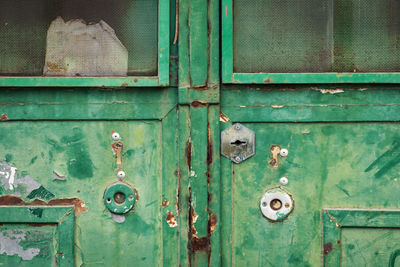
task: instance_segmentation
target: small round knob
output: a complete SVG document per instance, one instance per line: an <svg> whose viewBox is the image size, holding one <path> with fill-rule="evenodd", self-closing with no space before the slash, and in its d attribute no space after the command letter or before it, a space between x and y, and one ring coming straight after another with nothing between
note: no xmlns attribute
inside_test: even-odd
<svg viewBox="0 0 400 267"><path fill-rule="evenodd" d="M282 177L281 179L280 177L280 184L283 185L287 185L288 183L288 179L286 177Z"/></svg>
<svg viewBox="0 0 400 267"><path fill-rule="evenodd" d="M112 135L112 139L115 141L119 141L121 138L119 133L115 132L113 132Z"/></svg>
<svg viewBox="0 0 400 267"><path fill-rule="evenodd" d="M286 157L288 154L288 150L286 149L281 149L280 152L280 156L282 157Z"/></svg>
<svg viewBox="0 0 400 267"><path fill-rule="evenodd" d="M121 179L125 178L125 172L121 170L117 172L117 176L120 180Z"/></svg>

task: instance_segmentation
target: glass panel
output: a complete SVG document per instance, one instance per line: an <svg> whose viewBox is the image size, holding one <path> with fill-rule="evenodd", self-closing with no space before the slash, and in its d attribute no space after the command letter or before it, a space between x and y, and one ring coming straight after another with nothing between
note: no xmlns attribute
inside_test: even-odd
<svg viewBox="0 0 400 267"><path fill-rule="evenodd" d="M158 46L157 41L158 0L67 0L0 0L0 75L43 75L44 70L46 75L59 76L110 76L143 75L153 76L157 75Z"/></svg>
<svg viewBox="0 0 400 267"><path fill-rule="evenodd" d="M233 60L234 72L321 72L329 70L332 62L332 41L330 27L331 15L329 1L313 0L233 0Z"/></svg>
<svg viewBox="0 0 400 267"><path fill-rule="evenodd" d="M362 1L350 0L301 0L295 1L283 0L233 0L233 60L234 72L251 73L264 72L268 73L285 72L393 72L400 71L400 2L396 0L383 0L379 1L367 0Z"/></svg>
<svg viewBox="0 0 400 267"><path fill-rule="evenodd" d="M393 72L400 71L400 1L396 0L382 0L378 1L370 0L357 1L341 0L335 0L334 34L335 38L335 59L333 67L333 71L344 72Z"/></svg>

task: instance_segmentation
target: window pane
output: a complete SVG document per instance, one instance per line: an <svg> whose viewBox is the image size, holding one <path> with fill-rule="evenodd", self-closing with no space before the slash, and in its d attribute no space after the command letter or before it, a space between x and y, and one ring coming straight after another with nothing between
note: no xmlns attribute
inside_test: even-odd
<svg viewBox="0 0 400 267"><path fill-rule="evenodd" d="M295 1L287 0L233 0L233 58L234 72L250 73L263 72L269 73L286 72L395 72L400 70L400 1L394 0L362 0L299 0Z"/></svg>
<svg viewBox="0 0 400 267"><path fill-rule="evenodd" d="M98 71L99 75L88 75L91 76L102 76L109 70L111 76L118 72L111 71L116 68L124 70L125 75L157 75L157 68L158 46L157 42L158 0L49 0L0 0L0 75L43 75L45 64L53 70L53 75L63 76L63 71L68 76L75 76L74 70L82 68L89 68L92 73ZM52 22L58 25L53 32L49 29ZM52 59L50 64L46 64L46 50L48 58ZM76 76L89 76L77 71ZM59 16L65 24L55 21ZM58 68L61 73L56 73Z"/></svg>
<svg viewBox="0 0 400 267"><path fill-rule="evenodd" d="M312 0L233 0L233 60L234 72L321 72L330 70L332 59L331 16L329 1Z"/></svg>

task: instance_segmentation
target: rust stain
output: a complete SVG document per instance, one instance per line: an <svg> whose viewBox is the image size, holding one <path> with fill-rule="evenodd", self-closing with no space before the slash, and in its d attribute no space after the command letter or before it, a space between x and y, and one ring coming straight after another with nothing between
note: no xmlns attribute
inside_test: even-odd
<svg viewBox="0 0 400 267"><path fill-rule="evenodd" d="M192 219L192 224L196 223L199 216L195 211L193 207L191 207L192 211L191 213Z"/></svg>
<svg viewBox="0 0 400 267"><path fill-rule="evenodd" d="M272 155L272 160L268 163L273 167L278 167L279 163L278 162L278 156L280 152L281 148L279 145L273 145L270 147L270 151Z"/></svg>
<svg viewBox="0 0 400 267"><path fill-rule="evenodd" d="M199 101L192 101L190 105L195 108L203 106L206 106L206 104Z"/></svg>
<svg viewBox="0 0 400 267"><path fill-rule="evenodd" d="M175 217L173 213L169 211L167 214L166 218L165 219L170 227L172 228L177 226L177 222Z"/></svg>
<svg viewBox="0 0 400 267"><path fill-rule="evenodd" d="M80 213L84 212L87 212L88 210L85 204L85 202L77 198L71 198L69 199L55 199L48 202L48 205L74 205L75 207L75 214L77 217Z"/></svg>
<svg viewBox="0 0 400 267"><path fill-rule="evenodd" d="M55 63L51 62L46 62L45 65L49 68L48 71L51 72L66 72L67 70L59 66Z"/></svg>
<svg viewBox="0 0 400 267"><path fill-rule="evenodd" d="M1 113L0 120L1 121L7 121L8 119L8 118L7 114L3 113L2 115Z"/></svg>
<svg viewBox="0 0 400 267"><path fill-rule="evenodd" d="M187 143L186 148L186 159L189 170L191 169L191 144L190 139Z"/></svg>
<svg viewBox="0 0 400 267"><path fill-rule="evenodd" d="M202 250L206 250L210 251L210 241L208 237L204 237L200 238L197 237L193 237L191 241L191 246L192 252L200 251Z"/></svg>
<svg viewBox="0 0 400 267"><path fill-rule="evenodd" d="M228 122L230 120L226 115L221 112L219 114L220 121L223 122Z"/></svg>
<svg viewBox="0 0 400 267"><path fill-rule="evenodd" d="M263 82L268 83L274 83L272 79L268 78L263 80L265 81Z"/></svg>
<svg viewBox="0 0 400 267"><path fill-rule="evenodd" d="M41 227L50 225L51 226L58 225L55 223L29 223L28 225L32 226L33 227Z"/></svg>
<svg viewBox="0 0 400 267"><path fill-rule="evenodd" d="M0 205L41 205L45 206L66 205L74 205L75 207L75 216L78 216L80 213L89 211L85 205L85 202L77 198L55 199L51 200L47 203L43 201L38 199L34 199L34 200L30 202L26 202L20 198L15 196L7 195L5 195L0 197Z"/></svg>
<svg viewBox="0 0 400 267"><path fill-rule="evenodd" d="M207 162L206 160L207 165L210 165L212 162L213 161L212 156L212 151L211 134L209 122L207 122Z"/></svg>
<svg viewBox="0 0 400 267"><path fill-rule="evenodd" d="M215 215L211 213L210 212L209 217L208 225L209 235L210 235L214 232L217 225L217 221Z"/></svg>
<svg viewBox="0 0 400 267"><path fill-rule="evenodd" d="M176 210L178 215L180 214L181 208L181 181L180 168L178 168L178 171L177 169L176 174L178 178L178 184L176 196Z"/></svg>
<svg viewBox="0 0 400 267"><path fill-rule="evenodd" d="M162 206L165 207L169 205L169 202L168 201L164 199L162 202Z"/></svg>
<svg viewBox="0 0 400 267"><path fill-rule="evenodd" d="M330 253L333 249L333 246L331 242L327 242L329 243L324 244L324 247L323 251L324 255L326 255Z"/></svg>

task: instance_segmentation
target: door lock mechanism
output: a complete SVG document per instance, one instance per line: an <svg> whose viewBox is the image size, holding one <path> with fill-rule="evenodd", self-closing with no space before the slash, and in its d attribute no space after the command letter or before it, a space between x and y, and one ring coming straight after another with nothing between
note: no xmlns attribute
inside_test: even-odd
<svg viewBox="0 0 400 267"><path fill-rule="evenodd" d="M239 163L249 158L255 154L255 133L251 130L240 124L241 123L236 123L229 128L221 132L221 154L235 163Z"/></svg>

